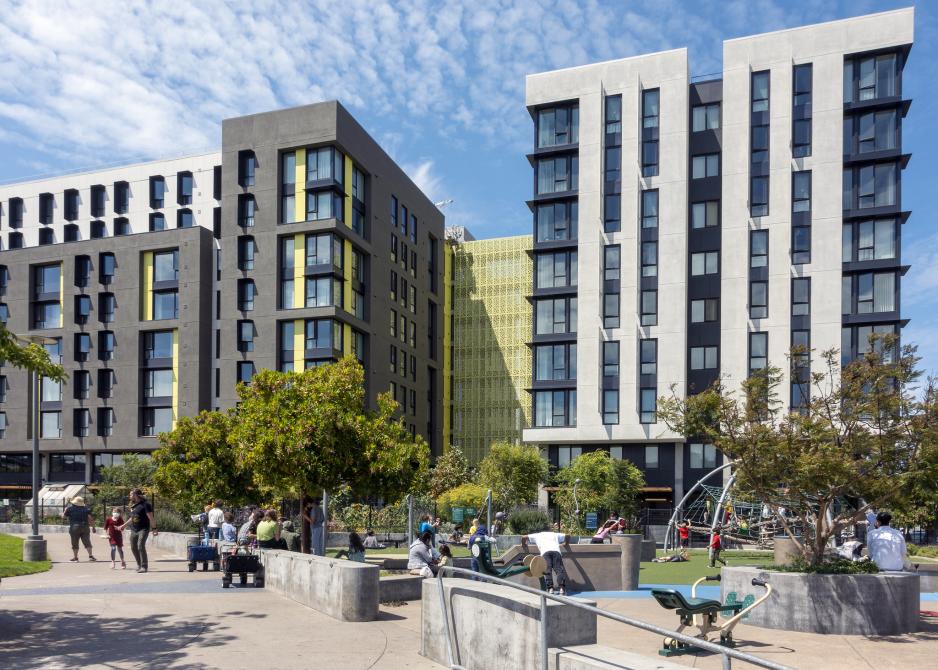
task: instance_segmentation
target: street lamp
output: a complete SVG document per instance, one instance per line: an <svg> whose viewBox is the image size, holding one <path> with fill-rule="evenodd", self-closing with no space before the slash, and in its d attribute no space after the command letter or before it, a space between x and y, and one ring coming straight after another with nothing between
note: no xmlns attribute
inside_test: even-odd
<svg viewBox="0 0 938 670"><path fill-rule="evenodd" d="M573 495L575 506L575 516L578 521L580 511L577 497L576 493L577 489L577 486L581 483L581 479L577 478L574 483L573 491Z"/></svg>
<svg viewBox="0 0 938 670"><path fill-rule="evenodd" d="M33 379L32 444L32 533L25 541L23 547L23 561L41 561L46 560L47 552L47 543L39 532L39 495L41 484L41 472L39 446L40 414L40 376L37 370L32 370ZM39 335L24 336L16 335L17 339L40 345L58 342L55 338Z"/></svg>

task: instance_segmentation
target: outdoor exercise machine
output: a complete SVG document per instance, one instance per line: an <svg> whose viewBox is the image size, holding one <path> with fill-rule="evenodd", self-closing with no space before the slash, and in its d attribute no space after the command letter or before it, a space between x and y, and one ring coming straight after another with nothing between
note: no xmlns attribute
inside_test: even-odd
<svg viewBox="0 0 938 670"><path fill-rule="evenodd" d="M735 627L750 611L764 602L772 592L772 586L762 579L752 579L752 585L762 587L767 591L757 600L751 593L739 602L735 593L728 594L727 603L722 603L718 600L695 597L697 586L705 581L720 581L720 575L699 578L692 586L690 598L686 598L680 591L673 589L652 589L652 595L663 608L675 610L680 619L680 624L675 633L682 633L686 627L696 626L698 631L695 637L714 642L718 640L709 640L709 635L719 632L719 644L728 647L736 647L732 634ZM659 655L670 656L693 652L697 649L672 637L665 637ZM720 614L731 617L722 623L717 622Z"/></svg>
<svg viewBox="0 0 938 670"><path fill-rule="evenodd" d="M524 556L520 564L513 562L499 570L494 566L491 555L492 543L487 540L478 540L472 544L471 552L479 566L480 571L490 576L502 579L517 575L524 574L539 580L541 590L546 591L546 584L544 577L547 567L546 561L542 556L530 554Z"/></svg>

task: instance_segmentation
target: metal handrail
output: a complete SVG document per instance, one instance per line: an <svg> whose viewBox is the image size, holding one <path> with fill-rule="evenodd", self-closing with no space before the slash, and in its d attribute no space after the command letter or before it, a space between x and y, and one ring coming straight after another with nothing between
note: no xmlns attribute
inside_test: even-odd
<svg viewBox="0 0 938 670"><path fill-rule="evenodd" d="M466 670L458 658L458 645L454 645L454 641L447 609L443 579L444 573L458 574L475 579L481 579L520 590L540 597L540 652L543 670L548 670L549 662L547 640L547 621L546 612L548 599L565 604L650 632L669 637L689 645L721 655L723 670L730 670L732 658L771 670L793 670L793 668L770 661L711 642L598 608L578 601L569 597L551 594L537 589L479 572L446 565L439 567L438 577L440 600L446 631L448 657L450 670Z"/></svg>

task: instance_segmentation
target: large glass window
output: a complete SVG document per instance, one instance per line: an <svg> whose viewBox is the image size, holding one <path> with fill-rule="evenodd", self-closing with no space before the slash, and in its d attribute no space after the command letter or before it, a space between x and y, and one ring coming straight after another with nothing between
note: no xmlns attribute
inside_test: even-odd
<svg viewBox="0 0 938 670"><path fill-rule="evenodd" d="M537 242L560 240L575 240L577 236L577 202L568 202L545 204L538 205L536 209Z"/></svg>
<svg viewBox="0 0 938 670"><path fill-rule="evenodd" d="M657 392L655 388L642 388L640 391L640 423L645 424L651 424L656 422L656 412Z"/></svg>
<svg viewBox="0 0 938 670"><path fill-rule="evenodd" d="M896 311L896 298L895 291L896 277L895 272L879 272L877 273L863 273L855 275L848 275L843 277L843 314L862 314L888 312Z"/></svg>
<svg viewBox="0 0 938 670"><path fill-rule="evenodd" d="M690 349L691 370L717 369L718 365L718 346L697 346Z"/></svg>
<svg viewBox="0 0 938 670"><path fill-rule="evenodd" d="M639 349L640 357L640 374L647 375L652 375L657 374L657 339L641 339Z"/></svg>
<svg viewBox="0 0 938 670"><path fill-rule="evenodd" d="M756 217L767 216L769 211L769 178L765 176L755 176L751 178L750 193L750 213L752 217Z"/></svg>
<svg viewBox="0 0 938 670"><path fill-rule="evenodd" d="M333 179L341 184L344 178L343 165L343 155L333 147L323 147L307 150L307 183L329 179Z"/></svg>
<svg viewBox="0 0 938 670"><path fill-rule="evenodd" d="M656 277L658 273L657 263L658 251L658 246L657 241L641 243L641 273L642 277Z"/></svg>
<svg viewBox="0 0 938 670"><path fill-rule="evenodd" d="M59 263L34 267L34 272L35 290L36 294L57 294L60 292L61 270Z"/></svg>
<svg viewBox="0 0 938 670"><path fill-rule="evenodd" d="M538 391L534 392L535 416L535 427L560 427L576 425L576 390L557 390L555 391Z"/></svg>
<svg viewBox="0 0 938 670"><path fill-rule="evenodd" d="M543 253L535 256L536 266L536 279L538 288L555 288L577 286L577 251L565 251L552 253Z"/></svg>
<svg viewBox="0 0 938 670"><path fill-rule="evenodd" d="M604 273L604 280L608 281L620 279L621 249L619 245L604 245L604 261L603 265Z"/></svg>
<svg viewBox="0 0 938 670"><path fill-rule="evenodd" d="M154 264L154 282L178 281L178 250L173 250L166 252L158 252L153 254Z"/></svg>
<svg viewBox="0 0 938 670"><path fill-rule="evenodd" d="M898 132L897 113L895 109L886 110L867 113L845 119L845 141L844 145L845 153L850 153L854 151L861 154L879 151L884 151L896 149L898 145ZM856 133L856 146L853 145L853 129Z"/></svg>
<svg viewBox="0 0 938 670"><path fill-rule="evenodd" d="M706 298L708 299L691 300L691 322L695 323L716 322L719 318L719 299L715 298Z"/></svg>
<svg viewBox="0 0 938 670"><path fill-rule="evenodd" d="M705 469L712 470L717 466L716 449L712 444L691 443L689 446L689 467L693 469Z"/></svg>
<svg viewBox="0 0 938 670"><path fill-rule="evenodd" d="M715 274L719 272L719 251L693 253L691 256L691 272L692 276L697 276Z"/></svg>
<svg viewBox="0 0 938 670"><path fill-rule="evenodd" d="M604 389L602 392L602 399L603 403L602 412L602 421L604 425L614 425L619 423L619 393L618 389Z"/></svg>
<svg viewBox="0 0 938 670"><path fill-rule="evenodd" d="M240 352L250 352L254 350L255 328L253 321L245 320L238 322L237 337L237 347Z"/></svg>
<svg viewBox="0 0 938 670"><path fill-rule="evenodd" d="M750 319L758 319L767 318L768 314L768 283L764 281L754 281L750 283L750 298L749 303Z"/></svg>
<svg viewBox="0 0 938 670"><path fill-rule="evenodd" d="M158 408L145 408L143 411L143 430L142 432L144 436L155 436L160 433L172 431L173 422L173 412L172 408L166 407Z"/></svg>
<svg viewBox="0 0 938 670"><path fill-rule="evenodd" d="M719 154L708 154L704 155L692 156L692 179L698 179L719 176Z"/></svg>
<svg viewBox="0 0 938 670"><path fill-rule="evenodd" d="M811 171L799 171L792 173L792 212L811 212Z"/></svg>
<svg viewBox="0 0 938 670"><path fill-rule="evenodd" d="M306 193L306 220L321 220L333 218L343 220L343 198L338 194L331 191L312 191Z"/></svg>
<svg viewBox="0 0 938 670"><path fill-rule="evenodd" d="M578 142L578 106L573 106L539 110L537 116L537 144L539 148L571 144Z"/></svg>
<svg viewBox="0 0 938 670"><path fill-rule="evenodd" d="M876 207L893 206L897 204L897 184L898 172L896 164L892 163L867 165L856 168L848 168L844 169L843 190L844 209L862 209Z"/></svg>
<svg viewBox="0 0 938 670"><path fill-rule="evenodd" d="M620 327L620 293L605 293L603 296L603 328L616 328Z"/></svg>
<svg viewBox="0 0 938 670"><path fill-rule="evenodd" d="M621 126L622 116L621 112L622 100L621 95L614 95L605 97L605 123L606 145L619 145L621 142Z"/></svg>
<svg viewBox="0 0 938 670"><path fill-rule="evenodd" d="M255 241L252 236L240 236L238 239L238 270L245 271L254 269L254 261L256 250Z"/></svg>
<svg viewBox="0 0 938 670"><path fill-rule="evenodd" d="M793 66L793 114L792 137L792 154L795 158L811 156L812 83L813 65L809 63Z"/></svg>
<svg viewBox="0 0 938 670"><path fill-rule="evenodd" d="M144 392L146 398L168 398L173 396L173 371L170 369L162 369L160 370L147 370L144 377L145 383Z"/></svg>
<svg viewBox="0 0 938 670"><path fill-rule="evenodd" d="M254 281L250 279L238 279L238 309L241 311L252 311L254 308L254 301L256 293L256 289Z"/></svg>
<svg viewBox="0 0 938 670"><path fill-rule="evenodd" d="M343 306L343 297L342 282L330 276L331 277L306 277L306 296L305 307Z"/></svg>
<svg viewBox="0 0 938 670"><path fill-rule="evenodd" d="M769 109L769 71L754 72L751 76L751 110L753 113L758 112L767 112Z"/></svg>
<svg viewBox="0 0 938 670"><path fill-rule="evenodd" d="M295 204L296 190L296 156L294 152L288 152L281 155L281 223L292 223L296 221L296 209Z"/></svg>
<svg viewBox="0 0 938 670"><path fill-rule="evenodd" d="M618 341L605 341L602 343L603 369L603 377L615 377L619 376L620 353L620 345Z"/></svg>
<svg viewBox="0 0 938 670"><path fill-rule="evenodd" d="M657 290L643 290L641 293L640 303L641 311L640 315L641 325L646 326L657 325Z"/></svg>
<svg viewBox="0 0 938 670"><path fill-rule="evenodd" d="M174 290L156 291L152 294L153 308L153 320L159 320L174 319L178 318L178 292Z"/></svg>
<svg viewBox="0 0 938 670"><path fill-rule="evenodd" d="M699 105L692 107L692 132L698 132L705 130L714 130L720 128L720 103L711 103L713 104Z"/></svg>
<svg viewBox="0 0 938 670"><path fill-rule="evenodd" d="M708 201L692 203L691 208L691 220L693 229L700 229L710 227L715 227L719 225L719 200Z"/></svg>
<svg viewBox="0 0 938 670"><path fill-rule="evenodd" d="M767 353L768 333L764 332L751 332L749 335L749 374L751 375L758 370L765 369L768 364Z"/></svg>
<svg viewBox="0 0 938 670"><path fill-rule="evenodd" d="M40 437L43 439L60 439L62 436L62 422L61 411L45 411L40 413Z"/></svg>
<svg viewBox="0 0 938 670"><path fill-rule="evenodd" d="M536 334L565 333L576 333L577 311L577 298L556 298L554 299L540 299L536 301Z"/></svg>
<svg viewBox="0 0 938 670"><path fill-rule="evenodd" d="M332 264L342 268L343 264L343 244L341 239L336 236L328 234L314 234L305 236L305 254L306 258L305 262L307 266L313 266L325 264Z"/></svg>
<svg viewBox="0 0 938 670"><path fill-rule="evenodd" d="M894 96L898 95L898 65L897 56L893 53L859 58L845 61L844 74L844 102L854 102Z"/></svg>
<svg viewBox="0 0 938 670"><path fill-rule="evenodd" d="M761 267L767 267L768 263L768 244L769 234L768 230L756 230L750 232L750 267L754 268Z"/></svg>
<svg viewBox="0 0 938 670"><path fill-rule="evenodd" d="M604 196L604 232L609 233L619 232L621 229L621 195L617 194L608 194Z"/></svg>
<svg viewBox="0 0 938 670"><path fill-rule="evenodd" d="M792 316L802 316L810 314L811 282L810 278L792 278Z"/></svg>
<svg viewBox="0 0 938 670"><path fill-rule="evenodd" d="M576 379L576 344L565 343L554 345L536 345L535 350L535 380L539 381L558 380L571 380Z"/></svg>
<svg viewBox="0 0 938 670"><path fill-rule="evenodd" d="M173 359L173 331L169 330L167 331L153 331L145 333L144 338L144 351L146 360L159 359Z"/></svg>
<svg viewBox="0 0 938 670"><path fill-rule="evenodd" d="M641 205L642 228L657 228L658 224L658 208L659 200L658 195L659 193L657 189L643 191Z"/></svg>
<svg viewBox="0 0 938 670"><path fill-rule="evenodd" d="M848 223L843 225L843 262L888 259L895 258L896 248L896 221L892 219L863 221L853 224Z"/></svg>
<svg viewBox="0 0 938 670"><path fill-rule="evenodd" d="M576 190L578 186L578 158L574 156L561 156L541 159L537 161L537 194L544 194L558 193Z"/></svg>

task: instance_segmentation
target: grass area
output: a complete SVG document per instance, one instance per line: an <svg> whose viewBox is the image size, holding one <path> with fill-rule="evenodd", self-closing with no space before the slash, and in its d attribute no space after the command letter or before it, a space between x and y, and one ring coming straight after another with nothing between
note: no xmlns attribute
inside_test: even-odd
<svg viewBox="0 0 938 670"><path fill-rule="evenodd" d="M27 562L22 561L23 539L13 536L0 534L0 578L5 578L47 571L51 568L51 561Z"/></svg>
<svg viewBox="0 0 938 670"><path fill-rule="evenodd" d="M686 562L674 563L659 563L643 562L640 566L639 582L645 584L691 584L702 576L719 574L720 563L716 568L708 568L708 553L706 549L699 549L690 551L690 560ZM730 567L749 566L763 567L774 564L774 558L772 552L739 551L723 551L722 557ZM659 551L657 555L661 556L665 552Z"/></svg>

